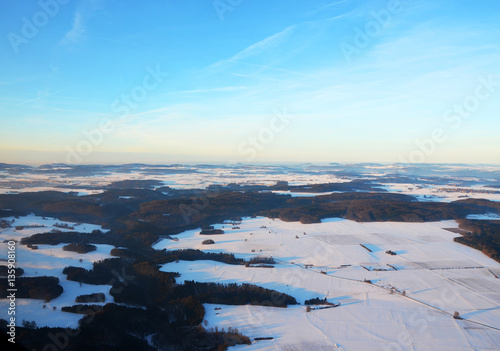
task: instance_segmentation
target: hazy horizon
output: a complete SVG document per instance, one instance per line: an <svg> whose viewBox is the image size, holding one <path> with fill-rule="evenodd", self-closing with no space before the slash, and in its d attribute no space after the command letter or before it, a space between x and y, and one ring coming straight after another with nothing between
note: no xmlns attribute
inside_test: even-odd
<svg viewBox="0 0 500 351"><path fill-rule="evenodd" d="M44 165L59 164L65 164L69 166L114 165L139 164L152 165L167 165L176 164L189 166L202 164L228 166L235 165L254 166L262 166L301 165L305 164L320 165L326 165L339 164L343 165L368 164L393 165L413 165L417 166L448 165L481 166L500 166L500 162L418 162L409 162L407 163L399 161L389 162L391 161L350 160L340 161L342 160L319 161L312 160L294 161L268 160L256 160L252 162L238 161L232 160L198 159L195 157L176 156L172 158L165 157L165 155L157 154L137 153L131 157L131 154L123 153L121 162L116 160L116 153L108 153L114 156L104 155L105 160L101 161L95 161L87 160L87 162L77 163L65 163L63 157L59 161L57 157L52 157L54 153L48 153L47 158L41 158L37 157L38 161L31 160L31 157L10 157L6 151L5 158L0 158L0 163L12 165L16 164L36 167ZM22 151L24 153L32 155L37 153L37 151ZM56 153L61 156L65 157L66 153ZM108 161L111 156L116 161Z"/></svg>

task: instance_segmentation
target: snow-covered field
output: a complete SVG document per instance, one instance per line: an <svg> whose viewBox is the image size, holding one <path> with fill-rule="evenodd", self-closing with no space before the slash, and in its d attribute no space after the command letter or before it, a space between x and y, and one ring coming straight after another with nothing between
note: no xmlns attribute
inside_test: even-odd
<svg viewBox="0 0 500 351"><path fill-rule="evenodd" d="M289 195L292 197L312 197L324 195L328 195L336 193L341 193L340 191L336 191L319 193L298 192L285 191L273 191L271 192L280 195Z"/></svg>
<svg viewBox="0 0 500 351"><path fill-rule="evenodd" d="M482 220L500 220L500 215L495 213L485 213L487 214L477 215L469 215L468 214L467 219Z"/></svg>
<svg viewBox="0 0 500 351"><path fill-rule="evenodd" d="M455 221L424 223L360 223L336 218L325 220L319 224L306 225L259 217L244 219L241 224L214 224L226 233L222 235L199 235L199 229L177 234L178 241L164 239L155 244L156 249L175 249L192 248L212 252L232 253L246 260L257 256L272 257L277 261L273 268L246 267L210 261L174 262L164 265L161 270L181 273L178 283L188 280L225 283L250 283L289 294L301 304L284 309L259 306L245 306L205 305L207 327L237 328L255 342L250 346L236 346L234 350L450 350L500 350L500 264L476 250L452 241L458 235L445 229L458 228ZM92 176L72 176L65 188L59 188L60 182L50 174L9 174L9 180L20 182L17 188L0 187L0 193L47 190L76 191L80 195L102 192L99 188L120 180L154 179L174 188L203 188L209 185L234 183L272 185L279 181L288 181L290 185L346 182L351 178L330 173L296 173L263 167L245 168L194 168L178 166L179 173L148 173L151 167L127 173L113 172ZM17 299L17 319L35 320L38 326L76 327L81 315L62 312L61 307L74 305L75 296L103 292L107 302L113 302L108 285L97 286L68 281L62 271L67 265L91 269L93 262L110 257L111 245L97 245L96 251L85 254L63 251L61 245L39 245L36 251L17 243L17 266L25 270L24 276L57 276L65 293L48 303L40 300ZM389 192L412 195L421 201L452 201L469 198L485 198L500 202L499 189L480 186L460 186L393 183L384 183L383 188ZM97 225L72 223L31 215L19 218L5 218L13 221L12 228L0 229L0 265L6 265L7 246L4 240L14 240L55 229L66 231L90 232L97 229L107 232ZM341 303L338 307L306 312L304 301L316 297L325 298L332 303ZM388 168L373 166L367 176L380 179ZM318 196L332 193L292 193L285 190L274 193L296 196ZM0 318L7 318L8 300L0 298ZM500 219L497 213L482 215L469 215L469 219ZM203 245L202 240L215 239L215 245ZM65 229L55 223L66 224L75 229ZM272 337L272 340L254 341L260 337ZM463 319L452 318L456 311ZM35 181L45 185L35 186Z"/></svg>
<svg viewBox="0 0 500 351"><path fill-rule="evenodd" d="M64 291L60 296L47 303L42 300L30 299L16 299L16 320L19 325L22 320L35 321L38 327L46 326L53 327L77 327L81 315L61 311L61 307L75 305L75 298L80 295L103 292L106 297L106 302L113 302L113 297L109 294L110 286L106 285L99 286L84 284L66 280L66 276L62 272L65 267L70 266L80 267L91 270L93 262L111 257L109 253L113 247L109 245L96 245L98 250L83 254L62 250L64 244L54 245L38 245L38 250L33 250L18 242L16 246L16 266L25 270L23 277L54 276L59 278ZM95 230L101 230L104 236L107 231L96 225L84 223L69 223L52 218L31 215L18 218L10 217L5 219L10 221L14 220L12 228L0 229L0 265L7 265L7 244L4 240L15 240L19 241L23 238L39 233L43 233L55 229L63 231L73 231L89 233ZM0 301L0 318L7 319L9 301L3 297ZM45 227L35 227L16 230L15 226L41 226ZM75 229L66 229L54 224L67 224Z"/></svg>
<svg viewBox="0 0 500 351"><path fill-rule="evenodd" d="M53 190L65 192L75 192L79 195L99 194L111 183L126 180L156 180L167 186L177 189L205 188L210 185L236 183L244 185L273 185L280 181L285 181L292 185L305 185L325 183L341 183L359 179L382 184L376 186L387 191L411 195L422 201L453 201L469 198L485 198L495 201L500 201L500 189L491 187L491 184L499 184L500 167L491 165L466 166L448 165L428 165L416 168L416 174L402 165L371 165L367 164L353 165L305 165L271 166L261 165L247 166L239 164L228 167L224 165L173 165L167 166L137 165L100 167L87 169L73 168L69 166L32 168L23 168L15 172L7 172L0 170L0 194ZM385 178L395 176L412 176L407 183L385 183ZM280 193L296 196L315 196L333 193L301 193L284 191ZM428 176L432 176L436 180L436 184L429 183ZM421 179L418 174L428 174Z"/></svg>
<svg viewBox="0 0 500 351"><path fill-rule="evenodd" d="M93 176L84 176L74 175L62 179L55 177L53 173L40 173L33 174L28 172L8 175L7 181L0 180L0 194L42 191L49 191L76 192L80 195L101 193L103 189L95 189L107 186L111 183L126 180L156 180L162 182L164 186L180 189L204 188L212 184L223 184L236 183L248 185L273 185L280 181L288 181L290 185L302 185L324 183L337 183L351 181L346 177L340 177L322 172L305 173L290 171L274 171L273 167L260 166L237 168L217 167L207 168L192 166L177 166L150 173L151 167L144 167L122 172L107 171Z"/></svg>
<svg viewBox="0 0 500 351"><path fill-rule="evenodd" d="M252 338L273 336L273 340L254 342L250 347L240 346L233 348L246 350L498 350L500 343L500 281L496 276L500 275L500 264L478 251L454 242L455 234L443 228L458 228L454 221L427 223L360 223L339 219L326 220L320 224L289 223L265 218L246 218L235 230L231 224L219 224L214 227L226 230L222 235L199 235L199 230L191 230L178 235L179 241L163 240L156 244L155 249L171 249L192 248L215 252L233 253L238 257L272 256L277 262L274 268L251 268L208 261L168 263L161 270L180 272L179 282L186 280L227 283L233 282L242 283L247 282L289 294L302 304L307 299L318 297L341 305L335 308L316 310L307 313L303 304L285 309L255 306L224 306L206 305L208 327L235 327ZM202 245L202 241L208 238L215 240L215 245ZM452 318L456 310L464 320ZM387 255L386 250L394 251L396 255Z"/></svg>
<svg viewBox="0 0 500 351"><path fill-rule="evenodd" d="M214 225L226 232L221 235L199 235L199 230L191 230L178 235L179 241L165 239L155 244L156 249L196 248L212 252L227 252L246 259L258 256L273 257L277 262L274 268L261 268L230 265L212 261L181 262L165 264L161 270L180 272L179 284L186 280L227 283L251 283L292 295L300 304L286 309L257 306L243 306L205 305L207 327L236 328L251 338L272 337L272 340L254 341L251 346L236 346L236 350L497 350L500 343L500 279L500 265L476 250L453 242L455 234L442 228L458 228L454 221L427 223L361 223L340 219L328 219L319 224L306 225L259 217L244 219L237 230L229 223ZM17 319L35 320L38 326L76 327L81 315L62 312L61 307L74 305L75 296L103 292L108 303L113 301L107 285L97 286L68 281L62 273L63 268L70 265L90 269L95 261L110 257L111 245L97 245L99 250L85 254L62 251L62 245L40 245L37 251L18 244L16 249L18 266L25 270L25 276L58 276L65 293L48 303L40 300L17 299ZM76 224L31 215L14 219L13 227L0 231L1 240L16 239L53 229L66 230L54 224L67 224L82 232L90 232L101 227L90 224ZM306 312L304 301L315 297L324 298L333 303L340 303L339 307ZM0 299L0 318L6 318L8 300ZM0 259L6 260L6 243L1 243ZM216 241L215 245L201 245L207 237ZM456 310L464 320L453 319L452 315ZM394 251L396 255L387 255L386 250ZM14 226L26 226L17 231Z"/></svg>
<svg viewBox="0 0 500 351"><path fill-rule="evenodd" d="M469 198L478 199L488 199L492 201L500 201L500 194L499 189L487 188L480 186L463 186L457 187L446 185L427 186L418 184L396 183L397 184L387 183L380 187L390 192L394 192L414 196L420 201L428 202L432 201L443 202L450 202Z"/></svg>

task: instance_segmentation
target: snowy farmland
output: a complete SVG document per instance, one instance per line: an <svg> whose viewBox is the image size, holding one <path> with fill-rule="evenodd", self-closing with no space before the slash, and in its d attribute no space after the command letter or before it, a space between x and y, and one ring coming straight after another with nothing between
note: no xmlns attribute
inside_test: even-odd
<svg viewBox="0 0 500 351"><path fill-rule="evenodd" d="M66 280L66 276L62 272L65 267L70 266L80 267L91 270L94 262L111 257L109 253L113 246L107 245L96 245L98 250L85 254L81 254L61 249L65 244L53 245L38 245L38 250L33 250L17 242L16 249L16 266L22 268L25 272L23 277L52 276L59 278L64 291L60 296L48 302L36 299L16 299L16 316L20 323L24 319L28 321L34 320L38 327L46 326L51 327L77 327L82 315L75 314L61 311L61 307L76 305L75 298L80 295L96 293L104 293L106 297L106 302L113 302L113 297L109 294L110 286L106 285L101 286L84 284ZM17 218L12 217L4 218L9 221L14 221L11 228L0 229L0 265L7 265L7 244L4 240L15 240L19 241L24 237L53 230L70 231L76 231L84 233L89 233L95 230L106 232L101 226L84 223L73 223L61 221L53 218L31 215ZM4 297L0 302L0 318L8 319L7 313L9 302ZM62 228L64 224L75 229ZM16 230L15 226L24 228Z"/></svg>
<svg viewBox="0 0 500 351"><path fill-rule="evenodd" d="M419 167L412 170L401 164L357 165L353 164L331 165L286 165L276 166L256 165L252 166L236 165L231 167L223 166L183 165L155 166L138 164L116 167L110 166L93 168L65 166L58 167L44 166L38 168L22 167L15 172L0 170L0 194L11 194L27 192L50 191L72 192L80 196L103 193L111 183L129 180L154 180L173 189L202 189L214 184L223 185L231 184L271 186L284 181L293 186L333 183L337 184L360 180L374 183L373 191L381 192L385 191L413 196L420 201L448 202L470 198L487 198L493 201L500 201L500 193L497 182L500 167L494 166L433 165L429 174L430 168L418 171ZM274 190L276 194L289 195L295 197L309 197L336 193L331 191L316 193L284 190L280 191ZM386 181L386 176L398 182ZM431 180L425 180L429 175L434 175ZM2 175L9 177L2 180ZM422 178L419 174L428 176Z"/></svg>
<svg viewBox="0 0 500 351"><path fill-rule="evenodd" d="M259 256L274 258L277 263L271 268L249 267L230 265L212 261L174 262L164 265L161 270L181 273L180 283L186 280L226 283L250 283L289 294L302 304L285 309L259 306L238 306L206 305L208 327L235 327L252 338L274 338L270 340L255 341L251 346L237 346L234 350L332 350L498 350L500 341L500 264L476 250L453 242L457 234L445 229L458 228L455 220L429 223L360 223L339 219L329 219L320 224L299 224L261 218L246 218L236 226L229 223L214 225L218 229L224 229L225 235L199 235L200 230L193 230L177 235L178 241L164 239L156 244L155 249L181 249L192 248L212 252L234 253L236 257L248 259ZM339 307L306 312L305 299L326 298L329 303L340 303ZM202 241L208 238L215 240L214 245L203 245ZM462 319L452 318L456 311Z"/></svg>
<svg viewBox="0 0 500 351"><path fill-rule="evenodd" d="M226 252L248 260L255 257L274 257L274 268L248 267L211 261L180 261L163 265L161 271L180 272L179 284L187 280L224 283L249 283L286 293L296 298L300 305L278 308L259 306L234 306L205 304L207 328L237 328L252 339L252 346L242 345L230 349L237 350L498 350L500 339L500 265L477 250L452 242L457 235L448 229L457 229L457 222L404 223L388 222L361 223L337 218L327 219L317 224L304 224L260 217L246 218L240 223L215 223L214 228L224 230L226 234L200 235L199 229L184 232L176 236L178 240L163 239L155 245L155 249L198 249L210 252ZM19 319L33 320L40 326L76 327L81 315L63 312L60 307L75 305L75 296L103 292L107 302L114 302L108 285L95 286L68 281L62 271L67 265L90 269L95 261L108 258L112 245L97 245L97 250L84 255L62 250L62 245L39 245L38 251L17 244L17 265L25 270L24 276L57 276L64 289L63 294L48 303L41 300L17 299L17 315ZM70 223L32 215L13 219L12 227L0 231L1 240L21 238L54 229L64 230L64 224L81 233L103 228L95 225ZM323 298L339 307L314 306L310 312L306 312L305 300ZM7 299L0 299L1 318L6 318ZM201 244L209 238L216 242L211 245ZM452 318L457 311L461 319Z"/></svg>
<svg viewBox="0 0 500 351"><path fill-rule="evenodd" d="M437 186L431 185L432 186L415 183L400 183L396 184L386 183L380 187L389 192L393 192L413 196L420 201L427 202L431 201L440 202L450 202L459 200L463 200L467 198L482 199L486 198L492 201L500 201L500 194L497 189L487 188L480 186L466 186L458 187L446 185Z"/></svg>

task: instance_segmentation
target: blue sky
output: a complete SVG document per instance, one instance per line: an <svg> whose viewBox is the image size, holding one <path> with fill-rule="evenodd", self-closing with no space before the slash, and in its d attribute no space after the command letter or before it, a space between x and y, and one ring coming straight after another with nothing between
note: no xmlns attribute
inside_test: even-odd
<svg viewBox="0 0 500 351"><path fill-rule="evenodd" d="M261 0L165 0L161 1L43 0L4 3L0 4L0 162L41 163L49 162L110 163L135 162L402 162L431 162L500 163L500 44L500 2L492 0L477 2L451 1ZM469 107L461 116L456 109L465 104ZM98 130L103 124L110 127L103 132Z"/></svg>

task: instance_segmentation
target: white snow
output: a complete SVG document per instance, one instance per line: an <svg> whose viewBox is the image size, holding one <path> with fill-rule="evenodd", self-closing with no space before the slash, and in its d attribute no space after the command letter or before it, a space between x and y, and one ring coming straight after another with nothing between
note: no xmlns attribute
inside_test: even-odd
<svg viewBox="0 0 500 351"><path fill-rule="evenodd" d="M178 234L179 241L165 239L155 244L157 249L195 248L211 252L228 252L240 257L271 256L278 262L274 268L249 268L212 261L174 262L164 265L161 270L181 273L180 283L186 280L226 283L250 283L292 295L302 304L307 299L316 297L327 298L329 302L342 303L339 307L306 313L305 306L291 306L286 309L256 306L224 306L206 305L208 327L235 327L251 338L273 336L274 340L254 342L251 347L241 346L233 348L239 350L332 350L471 350L496 349L500 343L500 281L491 273L500 271L500 264L476 250L452 241L457 235L442 228L457 228L457 223L453 221L426 223L360 223L339 219L324 220L321 224L306 225L262 218L245 218L236 231L226 224L216 224L216 228L224 227L225 235L199 235L199 229ZM209 236L216 244L207 246L200 243ZM452 316L456 310L466 320L456 320ZM397 255L388 255L385 250L393 250ZM306 265L314 265L306 270Z"/></svg>
<svg viewBox="0 0 500 351"><path fill-rule="evenodd" d="M467 219L484 220L500 220L500 215L495 213L485 213L487 214L477 215L469 215L468 214Z"/></svg>
<svg viewBox="0 0 500 351"><path fill-rule="evenodd" d="M235 327L253 339L272 336L274 340L256 341L250 346L236 346L234 350L488 350L498 350L500 343L500 278L500 265L480 252L454 242L455 234L442 228L458 228L454 221L427 223L359 223L338 218L326 219L319 224L290 223L261 217L244 219L237 230L231 224L215 224L226 232L222 235L199 235L199 229L177 234L178 241L164 239L155 244L156 249L194 248L210 252L226 252L247 259L257 256L272 256L277 262L274 268L250 268L210 261L168 263L160 269L182 273L178 283L188 280L228 283L251 283L292 295L301 304L284 309L259 306L245 306L205 305L208 327ZM95 261L108 258L112 245L97 245L97 251L85 254L62 251L62 245L39 245L38 251L17 244L17 262L25 271L25 276L58 276L65 293L48 303L39 300L17 299L17 320L35 320L38 326L76 327L81 315L61 312L61 307L74 305L77 295L103 292L107 302L114 301L109 294L110 285L96 286L67 281L62 269L69 265L90 269ZM128 179L155 179L175 188L198 188L213 184L239 183L272 185L279 181L287 181L292 185L300 185L350 181L331 174L317 173L271 173L268 168L230 169L221 167L208 170L199 168L197 173L175 174L112 173L93 177L72 177L70 183L80 185L74 189L51 186L52 175L11 174L8 178L27 185L19 188L0 188L0 193L47 190L76 191L80 195L103 192L100 188L112 182ZM480 187L409 184L394 183L383 186L387 191L411 195L422 201L452 201L469 198L485 198L500 202L498 189ZM0 229L0 260L6 260L7 250L4 240L21 238L50 230L90 232L96 229L107 232L97 225L71 223L32 215L19 218L4 218L14 221L12 228ZM304 301L316 297L327 298L329 302L341 303L339 307L305 313ZM334 193L294 193L286 191L274 192L294 196L316 196ZM499 214L469 215L469 219L500 219ZM6 318L7 299L0 299L0 318ZM75 229L56 228L55 223L66 223ZM201 245L204 239L215 239L215 245ZM31 186L31 181L47 182L47 186ZM451 316L457 310L465 320L457 320ZM393 250L397 255L387 255L386 250ZM381 177L382 173L372 173L370 177ZM19 231L14 226L26 226ZM191 167L178 167L185 171ZM127 200L131 196L119 196Z"/></svg>
<svg viewBox="0 0 500 351"><path fill-rule="evenodd" d="M103 193L103 188L113 182L125 180L141 180L150 179L159 181L173 188L182 189L203 188L211 184L221 184L238 183L248 185L258 184L265 185L273 185L280 181L287 181L292 185L300 185L324 183L331 183L348 182L350 179L329 174L320 171L308 173L303 173L299 170L281 170L275 173L273 167L263 166L258 166L235 168L228 168L223 166L207 169L194 166L181 166L165 168L165 173L160 172L151 174L147 172L148 168L131 170L127 172L111 172L98 173L94 176L76 176L66 177L59 181L54 179L54 173L38 174L27 173L9 174L6 182L0 182L0 194L41 191L49 191L76 192L80 195ZM171 173L176 170L182 173Z"/></svg>
<svg viewBox="0 0 500 351"><path fill-rule="evenodd" d="M78 327L78 321L84 315L62 312L60 307L76 305L75 298L79 295L103 292L106 297L106 302L113 302L113 297L109 294L110 286L106 285L99 286L84 284L66 280L66 275L62 273L63 269L68 266L81 267L87 269L91 269L94 262L111 257L109 253L113 246L107 245L96 245L98 250L83 254L62 250L64 244L54 245L38 245L38 250L33 250L17 242L16 247L16 267L23 268L25 272L23 277L48 276L54 276L59 278L64 291L59 297L47 303L42 300L16 298L16 321L19 326L23 319L36 322L38 327L46 326L53 327ZM4 240L17 240L38 233L48 232L53 229L64 231L92 232L94 230L100 230L104 233L108 231L100 226L86 223L72 223L62 221L52 218L30 215L18 218L10 217L5 219L14 220L13 228L0 229L0 265L7 265L7 245ZM0 301L0 318L7 319L8 300L3 297ZM57 223L68 224L76 229L67 229L53 226ZM14 226L28 226L44 225L44 227L27 228L17 231Z"/></svg>
<svg viewBox="0 0 500 351"><path fill-rule="evenodd" d="M291 197L312 197L324 195L330 195L336 193L342 193L339 191L335 191L319 193L298 192L285 191L273 191L271 192L280 195L291 195Z"/></svg>
<svg viewBox="0 0 500 351"><path fill-rule="evenodd" d="M500 201L500 194L499 189L491 189L480 186L475 186L471 187L467 186L459 186L459 187L447 185L428 185L405 183L386 183L379 187L391 192L393 192L415 196L420 201L430 202L429 201L449 202L471 198L478 199L488 199L492 201Z"/></svg>

